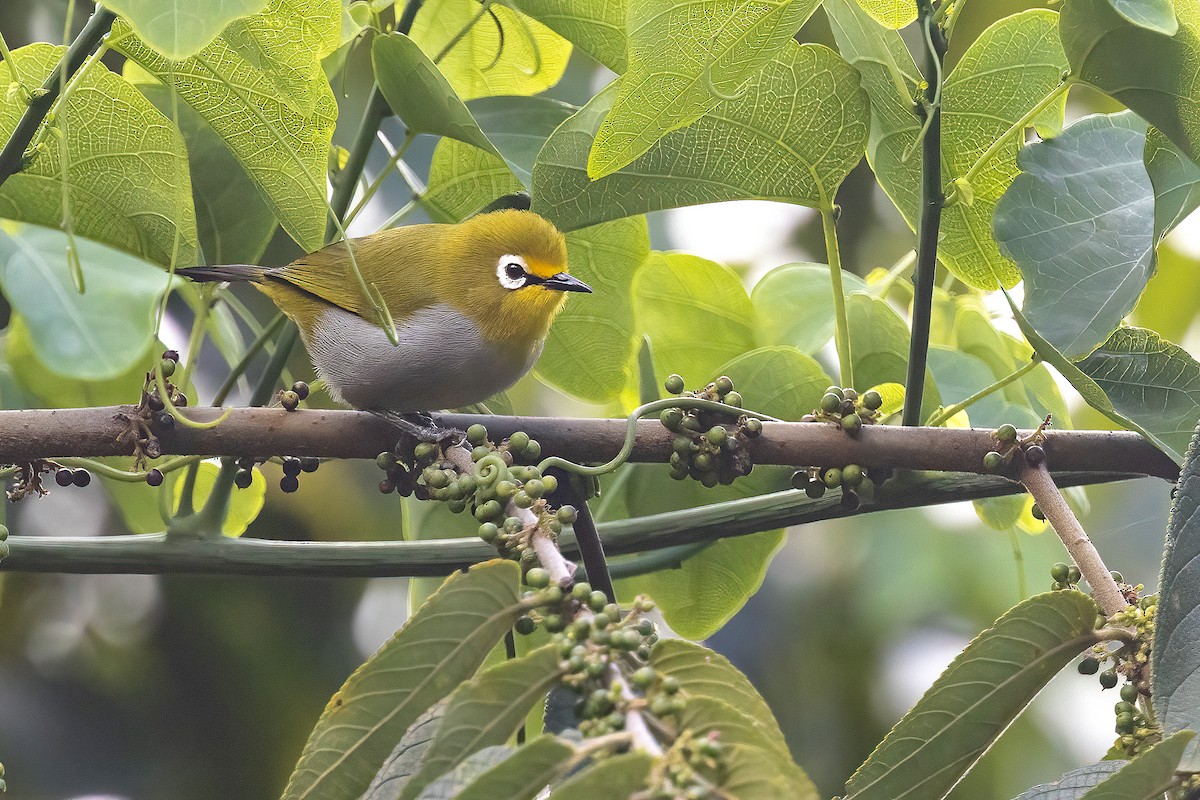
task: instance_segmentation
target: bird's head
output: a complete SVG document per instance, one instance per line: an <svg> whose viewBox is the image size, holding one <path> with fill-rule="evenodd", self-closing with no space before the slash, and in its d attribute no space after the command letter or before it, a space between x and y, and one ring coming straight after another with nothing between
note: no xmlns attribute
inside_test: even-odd
<svg viewBox="0 0 1200 800"><path fill-rule="evenodd" d="M591 288L568 273L566 245L563 235L547 220L531 211L503 210L475 216L455 228L456 248L462 255L454 267L461 273L455 277L470 314L489 340L512 339L529 342L544 338L553 319L565 303L568 292L591 292Z"/></svg>

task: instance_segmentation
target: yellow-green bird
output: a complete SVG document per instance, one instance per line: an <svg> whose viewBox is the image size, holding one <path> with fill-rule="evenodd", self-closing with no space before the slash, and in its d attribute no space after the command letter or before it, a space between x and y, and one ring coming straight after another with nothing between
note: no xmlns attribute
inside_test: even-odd
<svg viewBox="0 0 1200 800"><path fill-rule="evenodd" d="M278 269L249 265L209 266L178 270L183 275L197 281L249 281L267 295L297 326L319 376L325 380L333 397L359 409L392 412L426 411L471 405L511 386L532 367L539 356L552 321L565 304L566 292L591 292L590 287L568 273L565 238L549 221L530 211L504 210L479 215L459 224L423 224L390 229L352 241L355 258L366 282L376 284L393 318L400 343L394 347L374 320L373 310L354 279L345 243L336 243Z"/></svg>

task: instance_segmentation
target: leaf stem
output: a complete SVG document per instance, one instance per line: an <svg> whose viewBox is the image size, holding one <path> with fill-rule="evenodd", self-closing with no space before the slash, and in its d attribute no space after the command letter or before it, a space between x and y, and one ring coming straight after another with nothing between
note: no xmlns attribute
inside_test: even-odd
<svg viewBox="0 0 1200 800"><path fill-rule="evenodd" d="M1071 87L1072 81L1068 79L1063 81L1045 97L1036 104L988 147L960 179L969 184L976 178L981 170L1016 136L1027 128L1035 118L1048 108L1064 93Z"/></svg>
<svg viewBox="0 0 1200 800"><path fill-rule="evenodd" d="M9 138L0 152L0 185L23 168L24 153L59 95L61 79L73 76L86 58L96 49L116 18L115 14L102 6L98 7L57 65L33 96Z"/></svg>
<svg viewBox="0 0 1200 800"><path fill-rule="evenodd" d="M925 423L929 426L940 426L957 414L980 400L1020 379L1031 371L1041 363L1040 357L1035 353L1028 364L1024 365L1013 372L956 404L945 408L935 414Z"/></svg>
<svg viewBox="0 0 1200 800"><path fill-rule="evenodd" d="M407 133L400 147L391 155L387 164L365 189L362 196L352 210L347 213L345 219L345 225L349 227L378 191L386 178L402 158L415 138L415 134Z"/></svg>
<svg viewBox="0 0 1200 800"><path fill-rule="evenodd" d="M835 314L835 342L838 355L840 380L842 387L854 387L853 367L845 300L841 271L840 252L836 232L836 210L832 203L820 208L826 253L830 273Z"/></svg>
<svg viewBox="0 0 1200 800"><path fill-rule="evenodd" d="M0 57L4 62L17 89L26 103L30 102L32 98L32 93L24 81L15 62L12 58L11 53L4 38L2 32L0 32Z"/></svg>
<svg viewBox="0 0 1200 800"><path fill-rule="evenodd" d="M286 319L284 313L278 312L268 325L261 330L255 340L247 349L239 361L231 370L215 394L212 402L212 406L219 406L223 404L229 393L238 380L245 372L254 356L260 351L265 349L268 341L282 326Z"/></svg>
<svg viewBox="0 0 1200 800"><path fill-rule="evenodd" d="M932 311L932 302L941 214L944 203L941 179L941 89L942 65L946 44L941 32L933 22L931 0L918 0L918 15L926 46L925 74L926 80L923 109L926 117L922 141L922 171L920 216L918 226L917 259L913 282L913 314L902 423L906 426L919 426L926 372Z"/></svg>

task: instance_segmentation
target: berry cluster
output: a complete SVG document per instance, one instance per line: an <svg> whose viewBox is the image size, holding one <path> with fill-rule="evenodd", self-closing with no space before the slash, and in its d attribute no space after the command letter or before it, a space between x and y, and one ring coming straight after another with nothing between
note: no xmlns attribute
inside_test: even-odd
<svg viewBox="0 0 1200 800"><path fill-rule="evenodd" d="M91 481L91 473L86 469L74 469L61 467L55 471L55 481L58 486L66 488L73 485L81 488L89 485Z"/></svg>
<svg viewBox="0 0 1200 800"><path fill-rule="evenodd" d="M988 452L984 455L983 462L984 469L989 472L1001 472L1011 463L1016 455L1020 454L1030 466L1036 466L1045 462L1046 455L1042 445L1045 439L1045 429L1052 423L1049 415L1028 437L1020 438L1015 427L1010 424L1005 424L994 430L992 436L997 445L996 449ZM1040 514L1040 509L1035 508L1033 515L1039 519L1045 519Z"/></svg>
<svg viewBox="0 0 1200 800"><path fill-rule="evenodd" d="M794 472L791 478L791 488L805 491L808 497L815 499L822 497L828 489L841 488L842 492L841 499L842 503L852 508L858 508L861 493L873 492L874 483L863 466L855 464L849 464L841 468L834 467L830 468L811 467Z"/></svg>
<svg viewBox="0 0 1200 800"><path fill-rule="evenodd" d="M861 395L854 389L848 387L828 386L821 399L818 408L801 418L803 422L815 422L822 421L835 422L850 435L857 435L865 424L874 424L879 422L883 398L877 390L869 390Z"/></svg>
<svg viewBox="0 0 1200 800"><path fill-rule="evenodd" d="M188 399L182 388L168 380L175 374L180 354L174 350L163 351L158 366L146 373L138 404L131 413L120 413L115 416L128 425L117 437L117 441L132 441L133 447L134 467L142 470L147 459L159 458L161 449L156 433L171 430L175 424L175 419L166 408L166 401L177 408L187 407ZM166 400L160 394L156 374L162 378L166 394Z"/></svg>
<svg viewBox="0 0 1200 800"><path fill-rule="evenodd" d="M675 435L670 462L670 476L675 480L695 479L707 487L731 484L738 477L748 475L754 467L745 444L747 439L756 437L762 433L762 422L741 412L742 399L729 377L723 375L700 391L684 391L684 378L674 373L666 379L665 387L668 392L684 397L718 402L730 408L729 412L701 409L668 408L661 413L660 422Z"/></svg>
<svg viewBox="0 0 1200 800"><path fill-rule="evenodd" d="M286 390L281 390L276 394L276 399L285 410L290 412L297 410L299 404L309 396L310 392L310 388L308 384L302 381L298 381L293 384L291 388Z"/></svg>
<svg viewBox="0 0 1200 800"><path fill-rule="evenodd" d="M42 496L48 493L43 481L43 475L53 472L57 484L62 487L75 485L81 487L90 485L91 475L86 469L72 469L64 467L53 461L45 459L39 459L34 461L17 465L13 486L7 490L6 495L10 501L16 502L30 495Z"/></svg>
<svg viewBox="0 0 1200 800"><path fill-rule="evenodd" d="M711 730L708 734L679 736L664 755L662 768L652 775L652 785L648 791L648 797L654 800L700 800L725 795L718 788L725 776L725 765L722 759L722 749L719 732Z"/></svg>
<svg viewBox="0 0 1200 800"><path fill-rule="evenodd" d="M280 489L286 493L295 493L299 487L299 477L301 473L313 473L320 467L320 459L316 457L301 457L285 456L280 459L283 474L280 480ZM256 463L264 463L269 459L249 457L239 458L237 464L239 468L234 477L234 485L239 489L247 489L253 481L253 471Z"/></svg>
<svg viewBox="0 0 1200 800"><path fill-rule="evenodd" d="M0 525L0 560L2 560L8 556L10 551L10 546L7 541L9 534L8 528L4 525ZM3 766L0 764L0 776L3 776Z"/></svg>

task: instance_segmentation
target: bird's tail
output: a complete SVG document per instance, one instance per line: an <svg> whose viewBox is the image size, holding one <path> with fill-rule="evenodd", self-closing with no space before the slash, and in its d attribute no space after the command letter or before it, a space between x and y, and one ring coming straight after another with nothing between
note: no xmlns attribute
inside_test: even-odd
<svg viewBox="0 0 1200 800"><path fill-rule="evenodd" d="M254 265L211 265L177 269L176 274L198 282L261 282L270 268Z"/></svg>

